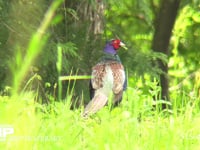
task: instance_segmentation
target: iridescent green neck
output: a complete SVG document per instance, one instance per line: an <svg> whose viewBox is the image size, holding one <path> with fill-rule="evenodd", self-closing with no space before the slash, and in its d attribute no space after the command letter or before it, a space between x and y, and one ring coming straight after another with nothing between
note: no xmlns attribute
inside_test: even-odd
<svg viewBox="0 0 200 150"><path fill-rule="evenodd" d="M104 54L101 59L103 61L110 61L108 60L112 61L116 61L121 63L121 61L118 55L117 54L113 54L105 53Z"/></svg>

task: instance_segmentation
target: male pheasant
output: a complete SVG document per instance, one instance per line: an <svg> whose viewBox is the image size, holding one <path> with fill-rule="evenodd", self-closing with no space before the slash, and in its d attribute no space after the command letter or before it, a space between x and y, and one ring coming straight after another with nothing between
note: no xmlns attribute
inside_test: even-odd
<svg viewBox="0 0 200 150"><path fill-rule="evenodd" d="M112 105L116 105L120 103L122 99L123 91L126 90L127 84L126 76L125 73L124 68L117 53L117 51L120 47L124 47L126 50L125 44L120 41L122 40L117 39L113 40L112 40L107 43L104 49L104 56L102 57L100 62L95 65L92 69L92 78L90 81L90 96L91 100L86 107L83 113L83 116L87 116L95 113L108 103L108 99L111 92L113 95Z"/></svg>

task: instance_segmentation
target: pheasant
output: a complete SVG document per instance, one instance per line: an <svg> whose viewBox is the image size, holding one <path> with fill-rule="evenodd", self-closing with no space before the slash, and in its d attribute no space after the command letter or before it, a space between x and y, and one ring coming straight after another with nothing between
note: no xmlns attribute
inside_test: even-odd
<svg viewBox="0 0 200 150"><path fill-rule="evenodd" d="M95 65L92 69L92 78L90 81L90 98L91 100L85 108L84 113L83 111L83 116L88 116L95 113L107 104L110 93L113 93L112 105L117 105L121 102L124 89L125 91L127 86L127 81L125 73L124 68L118 55L117 56L117 51L120 47L124 47L126 50L125 44L120 41L122 40L116 39L112 40L107 43L104 49L104 54L100 62Z"/></svg>

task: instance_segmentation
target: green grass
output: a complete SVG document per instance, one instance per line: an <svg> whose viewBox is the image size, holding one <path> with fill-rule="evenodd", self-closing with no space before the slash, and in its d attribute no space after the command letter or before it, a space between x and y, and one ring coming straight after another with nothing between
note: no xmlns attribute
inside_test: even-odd
<svg viewBox="0 0 200 150"><path fill-rule="evenodd" d="M200 132L199 128L200 120L200 114L198 110L198 106L190 105L189 103L185 106L185 110L180 113L177 107L173 109L173 114L164 115L164 113L156 111L150 110L150 97L145 96L138 91L129 88L128 92L130 99L126 100L127 96L126 95L121 106L116 108L111 111L106 107L90 118L84 120L81 116L81 108L71 111L67 105L62 102L55 102L48 106L44 106L34 103L33 96L31 93L24 94L19 97L0 97L0 110L1 118L0 123L1 125L6 124L14 127L14 134L8 136L6 141L0 141L0 149L18 149L22 150L31 149L57 149L61 150L68 149L100 149L98 150L107 149L133 149L144 150L148 149L153 150L157 149L168 150L174 149L187 150L198 150L200 145ZM139 116L141 120L137 120Z"/></svg>

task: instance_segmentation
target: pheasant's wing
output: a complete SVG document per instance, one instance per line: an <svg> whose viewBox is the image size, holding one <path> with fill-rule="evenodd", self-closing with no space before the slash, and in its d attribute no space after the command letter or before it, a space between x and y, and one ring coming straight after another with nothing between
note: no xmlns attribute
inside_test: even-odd
<svg viewBox="0 0 200 150"><path fill-rule="evenodd" d="M125 90L127 82L126 80L124 68L122 64L120 63L113 63L111 64L110 64L113 74L114 82L113 91L114 95L113 104L116 105L121 102L123 93L123 90Z"/></svg>
<svg viewBox="0 0 200 150"><path fill-rule="evenodd" d="M101 109L104 105L105 106L108 100L108 96L104 93L103 88L104 77L106 74L106 64L104 63L98 63L97 65L92 68L92 78L90 82L90 94L91 100L86 107L83 113L83 116L86 116L94 113Z"/></svg>
<svg viewBox="0 0 200 150"><path fill-rule="evenodd" d="M125 76L125 80L123 86L123 90L120 91L119 93L115 94L114 93L113 103L114 107L119 105L122 100L123 95L123 91L124 91L126 90L127 86L127 79Z"/></svg>
<svg viewBox="0 0 200 150"><path fill-rule="evenodd" d="M90 95L90 99L92 99L94 97L95 91L96 90L102 87L103 85L103 78L106 72L105 71L105 64L101 63L99 63L93 67L92 70L92 79L90 81L89 85Z"/></svg>
<svg viewBox="0 0 200 150"><path fill-rule="evenodd" d="M95 90L99 89L103 87L103 81L104 77L106 74L106 64L104 63L99 63L93 67L92 70L92 74L91 85L94 90Z"/></svg>

